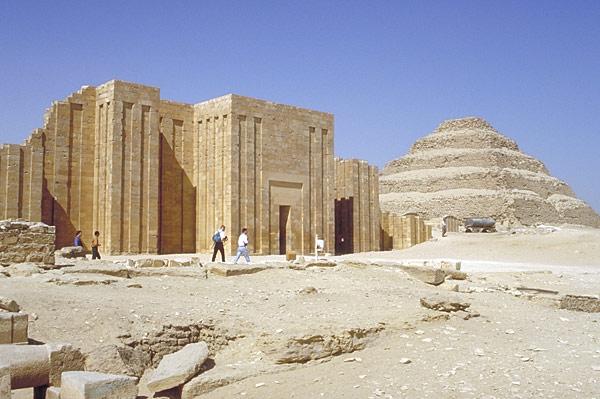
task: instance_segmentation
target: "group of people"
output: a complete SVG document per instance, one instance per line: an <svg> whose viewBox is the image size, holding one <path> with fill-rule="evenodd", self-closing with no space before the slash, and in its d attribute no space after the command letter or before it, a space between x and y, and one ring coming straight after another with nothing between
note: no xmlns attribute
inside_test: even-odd
<svg viewBox="0 0 600 399"><path fill-rule="evenodd" d="M229 240L225 232L226 228L223 224L215 233L212 238L214 246L212 261L214 263L218 252L221 253L222 262L225 262L225 258L224 243ZM249 243L248 238L248 232L247 228L243 228L238 239L238 247L236 256L234 262L236 264L241 256L244 256L246 263L250 263L250 260L248 246ZM99 251L100 244L99 242L100 232L95 230L94 237L91 244L92 254L92 260L101 259ZM79 247L83 246L81 237L82 231L78 230L75 235L74 242L74 246Z"/></svg>
<svg viewBox="0 0 600 399"><path fill-rule="evenodd" d="M99 230L94 232L94 237L91 244L92 254L92 259L101 259L101 257L99 251L100 244L99 241L100 234ZM79 247L83 247L83 244L81 238L82 231L78 230L75 235L74 242L74 246Z"/></svg>
<svg viewBox="0 0 600 399"><path fill-rule="evenodd" d="M214 246L212 260L214 263L218 252L220 252L221 256L222 262L225 262L225 258L224 243L229 240L225 232L226 228L224 225L221 225L219 229L215 232L212 238ZM244 256L246 263L250 263L250 260L248 246L249 243L248 238L248 232L247 228L243 228L240 235L239 234L237 252L236 256L234 260L234 264L236 264L241 256Z"/></svg>

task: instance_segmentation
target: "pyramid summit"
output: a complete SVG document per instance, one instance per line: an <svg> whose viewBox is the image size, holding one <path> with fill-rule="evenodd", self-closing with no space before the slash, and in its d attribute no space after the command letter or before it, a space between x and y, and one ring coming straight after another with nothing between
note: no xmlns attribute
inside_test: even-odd
<svg viewBox="0 0 600 399"><path fill-rule="evenodd" d="M381 173L380 182L380 200L382 210L399 213L416 212L428 218L436 218L448 215L464 218L474 216L491 216L501 223L531 225L538 223L567 223L600 227L600 216L583 201L579 199L566 183L552 176L542 162L521 152L516 142L500 133L484 119L476 117L445 120L431 133L417 140L406 155L387 163Z"/></svg>

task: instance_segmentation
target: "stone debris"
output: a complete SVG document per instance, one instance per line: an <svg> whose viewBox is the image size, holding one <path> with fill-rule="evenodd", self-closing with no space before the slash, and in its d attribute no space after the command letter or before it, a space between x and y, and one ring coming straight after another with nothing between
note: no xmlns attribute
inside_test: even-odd
<svg viewBox="0 0 600 399"><path fill-rule="evenodd" d="M137 395L137 378L128 376L82 371L70 371L62 373L62 382L60 395L61 399L136 399Z"/></svg>
<svg viewBox="0 0 600 399"><path fill-rule="evenodd" d="M236 264L212 263L208 263L207 268L208 272L215 275L226 277L243 275L248 274L252 274L273 268L268 265L264 264L253 264L249 265L243 264L234 265Z"/></svg>
<svg viewBox="0 0 600 399"><path fill-rule="evenodd" d="M182 349L175 353L164 356L160 362L158 367L154 372L147 383L148 389L153 392L163 391L183 384L191 379L200 371L202 366L207 359L209 354L208 345L204 342L200 342L187 345Z"/></svg>
<svg viewBox="0 0 600 399"><path fill-rule="evenodd" d="M399 363L404 364L408 364L412 362L412 360L408 358L404 357L399 359Z"/></svg>
<svg viewBox="0 0 600 399"><path fill-rule="evenodd" d="M592 296L572 295L566 295L561 298L560 303L560 308L563 309L578 311L592 313L596 313L600 312L600 298Z"/></svg>
<svg viewBox="0 0 600 399"><path fill-rule="evenodd" d="M436 286L444 283L446 276L446 271L438 268L419 266L403 265L401 264L396 266L398 267L407 273L412 277L417 279L425 283Z"/></svg>
<svg viewBox="0 0 600 399"><path fill-rule="evenodd" d="M21 310L20 307L17 302L11 299L1 296L0 297L0 308L1 310L5 310L9 312L18 312Z"/></svg>
<svg viewBox="0 0 600 399"><path fill-rule="evenodd" d="M305 287L299 291L300 294L307 295L317 294L318 292L318 290L314 287Z"/></svg>
<svg viewBox="0 0 600 399"><path fill-rule="evenodd" d="M275 362L279 364L298 363L305 363L312 360L317 360L352 352L364 349L367 343L383 330L383 326L379 325L378 326L369 328L353 328L329 333L306 335L298 337L276 338L272 339L268 338L263 338L260 344L264 351L273 358Z"/></svg>
<svg viewBox="0 0 600 399"><path fill-rule="evenodd" d="M81 258L85 258L86 254L85 248L81 246L69 246L61 248L55 251L55 256L64 258L69 259Z"/></svg>
<svg viewBox="0 0 600 399"><path fill-rule="evenodd" d="M437 294L427 297L422 297L420 300L421 305L427 308L440 311L447 312L452 312L463 311L470 307L470 303L464 301L458 297Z"/></svg>

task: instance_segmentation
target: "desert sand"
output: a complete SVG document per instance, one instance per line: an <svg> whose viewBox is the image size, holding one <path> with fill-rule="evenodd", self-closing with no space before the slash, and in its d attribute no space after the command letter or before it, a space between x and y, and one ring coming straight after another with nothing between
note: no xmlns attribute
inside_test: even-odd
<svg viewBox="0 0 600 399"><path fill-rule="evenodd" d="M219 398L600 398L600 313L588 313L558 308L559 299L565 294L600 295L600 230L570 226L544 226L487 234L454 233L402 251L374 252L327 258L329 267L290 268L281 256L252 257L255 266L267 262L271 267L256 273L227 277L207 273L208 254L196 255L203 265L150 268L127 267L127 260L145 257L141 255L110 257L100 262L63 260L61 269L42 270L30 265L14 266L4 269L12 276L0 279L0 295L15 299L31 316L29 336L40 342L68 341L88 354L88 369L141 375L140 395L148 395L144 381L163 353L191 337L208 342L213 366L194 380L199 393L192 397ZM428 285L397 267L401 263L437 268L441 261L459 262L467 280L448 280L438 286ZM449 313L423 308L419 299L435 295L449 296L468 305L468 313ZM15 392L13 398L30 398L30 391ZM192 255L173 255L154 258L186 259ZM142 347L150 358L139 355Z"/></svg>

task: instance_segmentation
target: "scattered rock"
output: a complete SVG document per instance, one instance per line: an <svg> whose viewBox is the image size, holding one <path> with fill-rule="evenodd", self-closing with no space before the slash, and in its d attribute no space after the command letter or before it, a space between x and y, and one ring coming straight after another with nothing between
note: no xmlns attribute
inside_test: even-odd
<svg viewBox="0 0 600 399"><path fill-rule="evenodd" d="M402 357L404 358L400 358L399 361L402 364L408 364L412 362L412 360L408 358Z"/></svg>
<svg viewBox="0 0 600 399"><path fill-rule="evenodd" d="M306 287L302 289L298 292L301 294L307 295L316 294L318 293L318 290L314 287Z"/></svg>
<svg viewBox="0 0 600 399"><path fill-rule="evenodd" d="M463 311L470 307L470 303L464 302L461 298L457 297L445 296L437 294L428 297L424 297L420 299L421 305L427 308L440 311L447 312L452 312Z"/></svg>
<svg viewBox="0 0 600 399"><path fill-rule="evenodd" d="M149 390L153 392L163 391L177 386L183 384L195 376L201 369L209 354L206 342L200 342L187 345L182 349L172 354L167 355L162 358L157 369L155 370L147 384Z"/></svg>
<svg viewBox="0 0 600 399"><path fill-rule="evenodd" d="M445 281L446 275L446 271L441 269L428 267L414 266L400 265L399 268L406 272L412 277L417 279L425 283L436 286L441 284Z"/></svg>
<svg viewBox="0 0 600 399"><path fill-rule="evenodd" d="M142 288L142 285L138 283L130 283L125 287L130 288Z"/></svg>
<svg viewBox="0 0 600 399"><path fill-rule="evenodd" d="M17 302L8 298L1 296L0 297L0 309L3 309L9 312L18 312L20 311L20 307L17 303Z"/></svg>
<svg viewBox="0 0 600 399"><path fill-rule="evenodd" d="M592 296L570 295L566 295L560 299L560 308L563 309L578 311L592 313L596 313L600 312L600 298Z"/></svg>

